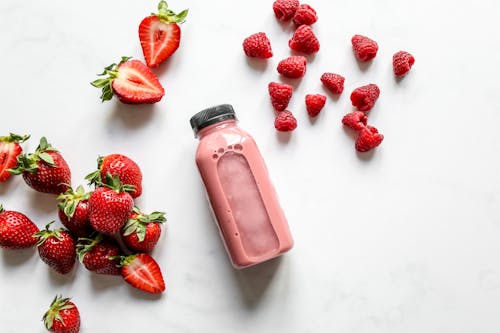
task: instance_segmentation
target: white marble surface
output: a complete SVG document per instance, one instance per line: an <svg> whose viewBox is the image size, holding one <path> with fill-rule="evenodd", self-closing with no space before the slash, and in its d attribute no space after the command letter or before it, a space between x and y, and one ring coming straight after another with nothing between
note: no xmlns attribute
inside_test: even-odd
<svg viewBox="0 0 500 333"><path fill-rule="evenodd" d="M146 210L160 209L168 211L168 228L154 254L164 271L168 290L160 299L137 292L116 278L93 275L79 265L70 276L59 277L40 261L35 251L0 252L0 320L2 333L42 331L41 315L56 293L72 296L82 312L82 332L129 332L147 326L147 332L304 332L409 333L416 332L495 333L500 332L500 168L498 127L500 114L498 55L500 51L500 3L495 0L471 1L340 1L310 0L321 17L314 28L323 45L296 89L290 108L296 114L300 125L289 140L276 136L266 83L279 78L275 70L278 61L290 54L286 43L292 32L274 20L270 1L169 1L174 9L190 8L179 51L156 71L167 91L164 100L153 106L125 106L116 101L100 104L98 91L88 84L103 67L125 55L143 58L136 31L141 18L155 9L156 1L0 1L0 51L2 63L0 132L32 133L29 150L43 134L64 154L72 169L75 186L95 166L96 155L118 152L133 156L144 171L144 193L137 203ZM232 270L212 220L193 159L196 145L188 121L192 113L218 103L233 103L243 127L254 135L267 162L296 240L296 247L282 259L243 271ZM339 125L342 115L350 110L349 93L355 86L375 81L383 92L369 119L387 138L374 154L356 155L352 136ZM23 211L41 226L56 216L54 197L33 192L18 178L0 186L0 201L8 208ZM341 72L347 77L345 93L338 99L331 98L317 121L309 122L302 99L307 92L324 92L318 79L323 71ZM273 44L275 55L265 66L245 59L240 44L247 35L266 30ZM380 43L380 53L370 66L359 66L352 55L349 40L354 33L368 34ZM402 48L414 53L417 62L409 76L397 83L391 72L391 55Z"/></svg>

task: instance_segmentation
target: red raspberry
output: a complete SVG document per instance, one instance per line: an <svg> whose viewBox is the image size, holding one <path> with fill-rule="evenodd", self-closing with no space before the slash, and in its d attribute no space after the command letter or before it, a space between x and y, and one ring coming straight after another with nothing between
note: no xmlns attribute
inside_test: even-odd
<svg viewBox="0 0 500 333"><path fill-rule="evenodd" d="M324 73L321 77L321 81L325 87L329 89L332 93L339 94L343 93L345 78L342 76L338 74L332 73Z"/></svg>
<svg viewBox="0 0 500 333"><path fill-rule="evenodd" d="M273 56L273 54L270 42L268 38L264 32L260 32L247 37L243 42L243 47L245 54L249 57L263 58L264 59L269 58Z"/></svg>
<svg viewBox="0 0 500 333"><path fill-rule="evenodd" d="M378 130L374 127L368 125L361 130L359 135L356 141L355 146L356 150L360 152L366 152L378 146L383 141L384 137L383 135L378 133Z"/></svg>
<svg viewBox="0 0 500 333"><path fill-rule="evenodd" d="M324 106L326 102L326 96L319 94L307 94L305 97L306 108L308 113L310 117L316 117L320 112Z"/></svg>
<svg viewBox="0 0 500 333"><path fill-rule="evenodd" d="M279 112L275 120L274 127L279 131L285 132L292 131L297 127L297 123L296 119L290 111L284 110L286 111Z"/></svg>
<svg viewBox="0 0 500 333"><path fill-rule="evenodd" d="M268 90L271 98L271 102L275 110L280 111L285 110L292 96L293 88L291 85L272 82L268 84Z"/></svg>
<svg viewBox="0 0 500 333"><path fill-rule="evenodd" d="M342 120L342 124L357 131L360 131L366 127L367 121L367 117L363 112L359 111L355 111L345 115Z"/></svg>
<svg viewBox="0 0 500 333"><path fill-rule="evenodd" d="M410 70L413 65L415 61L414 57L409 53L405 51L399 51L393 55L393 66L394 74L399 77L405 76Z"/></svg>
<svg viewBox="0 0 500 333"><path fill-rule="evenodd" d="M293 18L293 23L298 26L305 24L306 25L310 25L314 24L317 20L318 19L316 13L316 11L310 6L306 4L301 4L298 8Z"/></svg>
<svg viewBox="0 0 500 333"><path fill-rule="evenodd" d="M354 35L351 40L353 48L355 55L359 60L364 61L368 61L372 59L376 56L378 49L378 44L373 40L365 36L359 35Z"/></svg>
<svg viewBox="0 0 500 333"><path fill-rule="evenodd" d="M306 25L300 25L296 30L293 36L289 41L289 46L292 50L302 52L308 54L312 54L318 52L320 48L320 44L310 26Z"/></svg>
<svg viewBox="0 0 500 333"><path fill-rule="evenodd" d="M376 84L371 84L356 88L351 94L350 98L353 106L357 107L358 111L368 111L372 109L380 94L380 90Z"/></svg>
<svg viewBox="0 0 500 333"><path fill-rule="evenodd" d="M273 10L277 19L284 22L289 20L292 19L295 13L299 6L299 0L276 0L273 4Z"/></svg>
<svg viewBox="0 0 500 333"><path fill-rule="evenodd" d="M303 56L292 56L283 60L278 64L277 71L282 75L288 78L299 78L303 77L306 71L306 58Z"/></svg>

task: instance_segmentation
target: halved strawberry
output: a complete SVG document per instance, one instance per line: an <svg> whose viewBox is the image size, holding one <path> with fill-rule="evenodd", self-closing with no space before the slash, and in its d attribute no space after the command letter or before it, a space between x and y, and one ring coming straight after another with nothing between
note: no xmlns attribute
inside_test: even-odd
<svg viewBox="0 0 500 333"><path fill-rule="evenodd" d="M102 93L101 97L102 101L110 100L115 93L121 102L129 104L152 104L161 100L165 93L164 89L158 79L150 69L139 60L129 60L131 57L123 57L118 65L114 63L105 68L103 72L98 76L106 76L90 83L95 87L102 88Z"/></svg>
<svg viewBox="0 0 500 333"><path fill-rule="evenodd" d="M183 23L188 13L188 10L184 10L178 14L169 9L166 1L160 1L158 8L159 13L152 13L152 15L144 18L139 25L139 37L143 52L146 62L149 67L156 67L162 62L172 55L176 51L180 44L181 32L180 28L177 23Z"/></svg>
<svg viewBox="0 0 500 333"><path fill-rule="evenodd" d="M18 163L16 158L22 153L22 149L19 143L26 141L30 137L29 135L23 136L18 135L11 132L9 136L4 136L0 137L0 182L6 181L12 174L7 170L16 167Z"/></svg>
<svg viewBox="0 0 500 333"><path fill-rule="evenodd" d="M136 288L154 294L163 292L165 289L165 285L160 267L152 257L143 253L124 257L120 257L121 274L125 281Z"/></svg>

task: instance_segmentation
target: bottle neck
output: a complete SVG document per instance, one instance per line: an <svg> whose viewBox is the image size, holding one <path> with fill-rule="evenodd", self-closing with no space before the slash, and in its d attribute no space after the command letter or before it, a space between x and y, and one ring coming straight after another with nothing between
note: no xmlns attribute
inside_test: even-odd
<svg viewBox="0 0 500 333"><path fill-rule="evenodd" d="M197 137L200 139L212 133L220 130L225 128L232 127L236 126L237 120L235 119L230 119L220 122L216 123L206 127L202 129L197 133Z"/></svg>

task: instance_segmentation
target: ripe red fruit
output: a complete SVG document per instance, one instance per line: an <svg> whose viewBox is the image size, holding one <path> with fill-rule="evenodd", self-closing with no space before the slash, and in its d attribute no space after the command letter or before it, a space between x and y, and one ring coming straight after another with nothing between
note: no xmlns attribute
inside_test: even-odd
<svg viewBox="0 0 500 333"><path fill-rule="evenodd" d="M154 212L148 215L143 213L136 207L134 207L129 219L121 231L122 238L127 247L134 252L145 252L149 253L153 250L157 243L161 234L161 223L166 222L165 213L163 212Z"/></svg>
<svg viewBox="0 0 500 333"><path fill-rule="evenodd" d="M356 88L351 94L350 98L353 106L357 107L358 111L368 111L372 109L380 94L380 90L376 84L371 84Z"/></svg>
<svg viewBox="0 0 500 333"><path fill-rule="evenodd" d="M57 199L59 200L58 207L59 207L58 214L62 223L71 233L75 238L88 236L90 232L89 216L88 199L91 193L86 193L82 186L78 186L75 192L70 186L65 193L59 195Z"/></svg>
<svg viewBox="0 0 500 333"><path fill-rule="evenodd" d="M294 15L299 6L299 0L276 0L273 4L273 10L277 19L283 22L288 21L293 18Z"/></svg>
<svg viewBox="0 0 500 333"><path fill-rule="evenodd" d="M405 51L398 51L400 52L396 52L393 56L393 70L395 75L399 77L405 76L410 70L414 63L415 62L415 58L409 53Z"/></svg>
<svg viewBox="0 0 500 333"><path fill-rule="evenodd" d="M133 188L129 185L123 185L117 176L112 177L108 172L106 183L101 183L101 187L97 188L89 197L89 218L92 228L100 232L107 234L111 234L119 231L120 229L127 221L133 208L133 200L129 193Z"/></svg>
<svg viewBox="0 0 500 333"><path fill-rule="evenodd" d="M384 137L383 135L378 133L378 130L374 127L368 125L361 130L357 139L355 145L356 150L360 152L366 152L378 146L383 141Z"/></svg>
<svg viewBox="0 0 500 333"><path fill-rule="evenodd" d="M364 112L359 111L355 111L345 115L342 120L342 124L354 130L359 131L360 131L365 128L365 127L367 123L367 117Z"/></svg>
<svg viewBox="0 0 500 333"><path fill-rule="evenodd" d="M293 18L293 23L298 26L303 25L310 25L314 24L317 20L317 15L315 10L310 6L306 4L301 4L298 8Z"/></svg>
<svg viewBox="0 0 500 333"><path fill-rule="evenodd" d="M65 230L61 228L61 229L50 230L50 225L55 221L52 221L45 226L47 227L34 235L39 240L37 241L38 251L41 259L53 269L60 274L65 274L69 273L75 264L76 258L75 242L71 235Z"/></svg>
<svg viewBox="0 0 500 333"><path fill-rule="evenodd" d="M110 100L115 93L121 102L128 104L152 104L161 100L165 93L164 89L156 76L148 67L138 60L129 60L131 57L123 57L118 65L114 63L105 68L103 72L98 76L107 76L98 79L90 83L97 88L102 88L101 101Z"/></svg>
<svg viewBox="0 0 500 333"><path fill-rule="evenodd" d="M286 111L279 112L277 116L276 117L274 125L277 130L283 132L293 131L297 126L297 122L296 119L290 111Z"/></svg>
<svg viewBox="0 0 500 333"><path fill-rule="evenodd" d="M253 57L265 59L269 58L273 56L272 48L269 40L267 36L264 32L259 32L248 37L244 39L243 44L243 49L245 53L248 57Z"/></svg>
<svg viewBox="0 0 500 333"><path fill-rule="evenodd" d="M319 94L307 94L305 97L306 108L308 113L310 117L316 117L320 112L323 108L326 102L326 96Z"/></svg>
<svg viewBox="0 0 500 333"><path fill-rule="evenodd" d="M18 163L16 158L21 154L22 150L20 144L30 138L30 135L22 136L12 133L8 136L4 136L0 137L0 183L6 181L12 174L8 170L16 167Z"/></svg>
<svg viewBox="0 0 500 333"><path fill-rule="evenodd" d="M60 295L55 297L50 306L49 310L44 314L43 319L44 324L47 330L52 332L63 333L78 333L80 328L80 315L78 310L75 304L70 301L70 298L63 298Z"/></svg>
<svg viewBox="0 0 500 333"><path fill-rule="evenodd" d="M291 85L273 82L268 84L268 91L271 98L271 102L274 109L278 111L282 111L286 109L292 96L293 91L293 87Z"/></svg>
<svg viewBox="0 0 500 333"><path fill-rule="evenodd" d="M36 244L37 240L33 235L39 231L38 227L25 215L16 211L5 211L2 205L0 205L0 247L7 249L20 249L32 247Z"/></svg>
<svg viewBox="0 0 500 333"><path fill-rule="evenodd" d="M300 78L304 76L306 71L306 65L307 61L304 56L291 56L279 62L277 67L277 71L282 75L288 78Z"/></svg>
<svg viewBox="0 0 500 333"><path fill-rule="evenodd" d="M142 290L146 292L155 294L163 292L165 289L165 283L159 266L153 258L147 254L139 253L139 254L122 257L120 258L121 274L125 281L135 288Z"/></svg>
<svg viewBox="0 0 500 333"><path fill-rule="evenodd" d="M376 56L378 49L378 44L373 40L365 36L359 35L354 35L351 40L353 48L354 53L357 58L362 61L368 61L372 59Z"/></svg>
<svg viewBox="0 0 500 333"><path fill-rule="evenodd" d="M98 274L115 275L120 275L120 270L117 266L117 262L116 257L120 256L120 250L114 242L108 240L104 240L103 234L98 234L93 238L79 238L76 248L78 257L81 263L89 270Z"/></svg>
<svg viewBox="0 0 500 333"><path fill-rule="evenodd" d="M37 191L45 193L59 194L65 191L71 182L71 173L68 165L60 153L48 143L45 137L41 137L39 145L33 154L22 154L18 156L18 167L7 170L13 174L22 174L27 185Z"/></svg>
<svg viewBox="0 0 500 333"><path fill-rule="evenodd" d="M177 23L183 23L188 13L187 9L177 14L170 10L165 1L160 1L158 5L158 13L150 15L142 20L139 26L139 37L145 60L149 67L156 67L161 63L172 55L179 48L181 37L181 29Z"/></svg>
<svg viewBox="0 0 500 333"><path fill-rule="evenodd" d="M332 73L327 73L329 72L322 74L321 79L320 79L324 86L333 93L336 94L340 94L343 92L344 88L344 84L345 78L342 76L338 74Z"/></svg>
<svg viewBox="0 0 500 333"><path fill-rule="evenodd" d="M122 184L127 184L132 186L135 188L129 194L134 198L139 197L142 193L142 173L138 165L131 159L125 155L117 154L111 154L103 157L101 156L97 158L98 170L95 171L86 176L85 179L89 180L90 184L96 184L106 181L106 176L109 172L113 176L117 176Z"/></svg>
<svg viewBox="0 0 500 333"><path fill-rule="evenodd" d="M289 41L289 46L292 50L309 54L313 54L319 51L320 47L320 44L310 26L306 25L300 25L296 30L293 36Z"/></svg>

